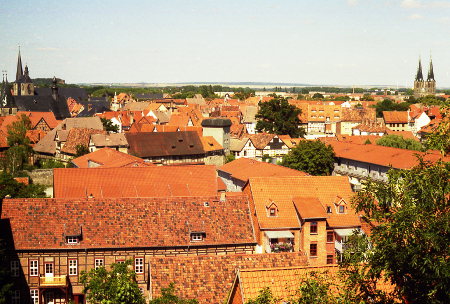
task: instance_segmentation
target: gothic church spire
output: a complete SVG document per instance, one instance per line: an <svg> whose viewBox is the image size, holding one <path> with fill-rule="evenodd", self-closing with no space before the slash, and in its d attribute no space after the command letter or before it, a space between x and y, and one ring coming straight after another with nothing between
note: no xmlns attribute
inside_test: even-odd
<svg viewBox="0 0 450 304"><path fill-rule="evenodd" d="M22 79L23 75L22 63L21 59L20 46L19 47L18 59L17 63L16 80L16 82L18 82Z"/></svg>
<svg viewBox="0 0 450 304"><path fill-rule="evenodd" d="M434 76L433 65L431 57L430 59L430 65L428 73L427 81L435 81Z"/></svg>
<svg viewBox="0 0 450 304"><path fill-rule="evenodd" d="M423 81L423 76L422 71L421 60L419 57L419 64L416 76L416 79L414 80L419 81Z"/></svg>

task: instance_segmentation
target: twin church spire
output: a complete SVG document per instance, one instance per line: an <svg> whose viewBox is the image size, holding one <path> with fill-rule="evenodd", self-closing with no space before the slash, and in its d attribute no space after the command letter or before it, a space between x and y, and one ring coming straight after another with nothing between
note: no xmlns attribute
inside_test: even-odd
<svg viewBox="0 0 450 304"><path fill-rule="evenodd" d="M436 83L434 76L433 63L431 57L429 67L427 78L428 79L424 80L422 69L421 59L419 57L419 63L414 83L414 95L417 99L419 97L423 97L429 95L435 95Z"/></svg>
<svg viewBox="0 0 450 304"><path fill-rule="evenodd" d="M422 67L421 60L419 57L419 64L415 80L418 81L424 81L422 70ZM430 64L427 79L427 81L435 81L434 76L433 65L431 57L430 59Z"/></svg>

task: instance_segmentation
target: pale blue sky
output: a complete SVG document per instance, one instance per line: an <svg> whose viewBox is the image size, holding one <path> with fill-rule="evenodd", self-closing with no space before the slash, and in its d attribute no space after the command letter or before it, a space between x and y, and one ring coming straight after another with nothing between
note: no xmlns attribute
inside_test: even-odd
<svg viewBox="0 0 450 304"><path fill-rule="evenodd" d="M21 45L23 63L28 63L31 78L58 76L70 83L87 82L150 82L163 83L204 81L211 82L285 82L332 85L366 85L385 84L411 86L420 54L427 72L430 52L432 53L438 87L450 87L450 1L400 0L258 0L208 1L204 0L104 1L94 0L48 1L0 0L0 70L8 70L10 80L14 79L17 56L17 45Z"/></svg>

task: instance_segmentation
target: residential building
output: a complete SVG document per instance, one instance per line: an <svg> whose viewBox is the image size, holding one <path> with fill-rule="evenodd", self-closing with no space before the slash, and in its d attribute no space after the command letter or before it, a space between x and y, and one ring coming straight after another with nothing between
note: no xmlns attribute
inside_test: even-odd
<svg viewBox="0 0 450 304"><path fill-rule="evenodd" d="M128 153L127 152L129 146L124 133L104 133L100 134L91 134L89 142L89 151L92 152L107 147L124 153Z"/></svg>
<svg viewBox="0 0 450 304"><path fill-rule="evenodd" d="M68 303L72 300L76 303L86 303L80 278L81 273L102 266L109 268L112 263L118 263L131 259L136 276L137 283L147 299L153 296L155 285L159 287L153 278L155 262L160 265L158 257L183 255L184 257L201 255L205 257L214 255L237 254L253 254L256 243L247 197L243 196L234 196L222 201L216 196L198 197L190 197L90 199L4 199L2 205L0 227L0 238L5 241L4 248L6 252L4 258L10 267L13 285L13 295L18 294L23 303L33 303ZM94 171L103 169L87 169Z"/></svg>
<svg viewBox="0 0 450 304"><path fill-rule="evenodd" d="M408 111L383 111L383 117L384 123L386 127L393 131L411 131L411 128L409 124L410 120Z"/></svg>
<svg viewBox="0 0 450 304"><path fill-rule="evenodd" d="M257 251L262 252L299 251L306 252L310 265L320 265L336 262L336 253L342 253L345 249L345 242L347 237L352 234L353 230L359 230L361 226L361 221L351 206L350 201L353 194L347 177L339 176L290 176L286 177L250 177L248 182L242 191L249 196L255 225L258 244Z"/></svg>
<svg viewBox="0 0 450 304"><path fill-rule="evenodd" d="M288 176L304 176L308 175L307 173L281 166L248 158L239 158L222 166L217 169L219 176L225 184L228 192L241 192L243 188L248 182L250 177L265 177Z"/></svg>
<svg viewBox="0 0 450 304"><path fill-rule="evenodd" d="M94 151L76 158L72 159L71 162L76 168L103 168L126 167L141 167L154 166L150 163L146 163L143 159L106 147Z"/></svg>

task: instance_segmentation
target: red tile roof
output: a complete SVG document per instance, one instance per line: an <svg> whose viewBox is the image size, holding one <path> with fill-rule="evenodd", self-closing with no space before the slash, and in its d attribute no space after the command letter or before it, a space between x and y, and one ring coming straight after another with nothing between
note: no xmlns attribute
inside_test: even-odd
<svg viewBox="0 0 450 304"><path fill-rule="evenodd" d="M372 144L362 145L345 142L330 141L329 143L333 148L337 157L349 159L367 163L371 163L387 167L391 166L398 169L409 169L418 164L417 155L422 156L426 162L427 161L435 162L442 158L440 154L436 152L430 152L428 153L403 149L389 147ZM450 157L445 157L444 161L450 161Z"/></svg>
<svg viewBox="0 0 450 304"><path fill-rule="evenodd" d="M157 166L136 168L70 168L54 169L54 197L59 198L84 198L91 195L98 198L137 197L165 197L188 196L212 196L217 195L218 189L215 166L195 165L190 166Z"/></svg>
<svg viewBox="0 0 450 304"><path fill-rule="evenodd" d="M239 158L220 167L218 170L225 172L231 175L234 178L246 182L248 181L250 177L263 177L286 176L304 176L308 175L307 173L300 171L277 165L269 163L257 161L252 159L246 158Z"/></svg>
<svg viewBox="0 0 450 304"><path fill-rule="evenodd" d="M191 299L194 298L198 300L200 304L213 303L225 303L235 278L237 270L242 269L255 268L289 267L293 266L306 265L307 263L305 253L297 252L293 253L245 254L234 254L218 256L206 255L182 257L155 257L150 259L151 287L151 292L155 297L161 294L161 288L167 288L170 282L175 282L176 292L178 296Z"/></svg>
<svg viewBox="0 0 450 304"><path fill-rule="evenodd" d="M76 148L78 145L82 145L88 147L91 135L96 134L106 134L106 131L92 129L80 128L72 128L70 130L65 143L61 150L61 152L68 154L74 155L77 153Z"/></svg>
<svg viewBox="0 0 450 304"><path fill-rule="evenodd" d="M332 227L344 227L359 226L360 222L358 217L352 210L349 203L353 194L347 176L291 176L289 177L251 177L247 186L250 191L254 205L260 228L264 229L287 228L297 228L301 226L293 203L295 197L316 197L324 207L335 205L337 196L343 198L347 205L347 214L329 214L327 220ZM268 216L267 211L268 206L273 203L278 207L277 217Z"/></svg>
<svg viewBox="0 0 450 304"><path fill-rule="evenodd" d="M320 201L317 197L294 197L293 202L299 214L302 219L321 218L325 218L328 216L327 215L323 206Z"/></svg>
<svg viewBox="0 0 450 304"><path fill-rule="evenodd" d="M409 120L408 113L407 111L383 111L383 116L385 123L408 123Z"/></svg>
<svg viewBox="0 0 450 304"><path fill-rule="evenodd" d="M72 163L76 165L77 168L89 168L90 161L94 163L95 167L107 168L122 167L131 167L140 166L138 167L153 165L149 163L145 164L143 159L121 152L115 150L110 148L105 147L72 160Z"/></svg>
<svg viewBox="0 0 450 304"><path fill-rule="evenodd" d="M71 249L98 248L163 247L198 246L233 244L256 244L248 203L246 196L234 196L221 203L216 197L142 198L98 199L71 200L63 199L7 199L3 200L1 219L8 219L14 243L15 250ZM190 232L196 232L207 233L203 242L190 242ZM81 241L76 245L65 244L65 236L81 235Z"/></svg>

